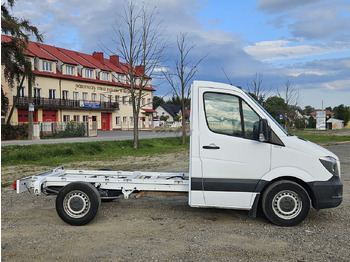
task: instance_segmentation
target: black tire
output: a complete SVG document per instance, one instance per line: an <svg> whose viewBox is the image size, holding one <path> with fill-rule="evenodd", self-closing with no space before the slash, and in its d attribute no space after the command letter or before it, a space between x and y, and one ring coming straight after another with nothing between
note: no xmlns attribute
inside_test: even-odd
<svg viewBox="0 0 350 262"><path fill-rule="evenodd" d="M56 200L56 210L61 219L67 223L71 225L79 226L84 225L88 223L93 220L97 213L101 204L101 201L99 193L96 188L92 185L88 183L82 182L72 182L63 188L58 194Z"/></svg>
<svg viewBox="0 0 350 262"><path fill-rule="evenodd" d="M262 208L264 213L268 220L275 224L279 226L293 226L297 225L303 221L307 216L309 212L310 208L310 199L308 194L306 190L301 186L297 183L287 180L282 180L274 183L269 186L265 191L262 198Z"/></svg>

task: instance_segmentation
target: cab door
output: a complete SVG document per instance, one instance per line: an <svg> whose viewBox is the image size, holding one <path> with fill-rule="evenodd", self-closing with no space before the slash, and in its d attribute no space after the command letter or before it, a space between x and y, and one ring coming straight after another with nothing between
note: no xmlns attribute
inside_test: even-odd
<svg viewBox="0 0 350 262"><path fill-rule="evenodd" d="M199 88L199 121L198 121L200 133L199 138L199 152L202 169L202 185L204 199L206 206L233 208L250 209L256 194L254 190L260 178L270 170L270 163L271 145L267 143L258 142L258 125L260 117L239 94L232 90L223 90L212 88Z"/></svg>

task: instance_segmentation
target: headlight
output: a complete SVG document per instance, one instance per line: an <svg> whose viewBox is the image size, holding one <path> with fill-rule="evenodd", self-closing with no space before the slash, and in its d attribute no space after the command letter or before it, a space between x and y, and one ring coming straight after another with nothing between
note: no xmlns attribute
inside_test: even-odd
<svg viewBox="0 0 350 262"><path fill-rule="evenodd" d="M330 156L323 156L325 157L320 157L320 161L323 165L329 172L335 176L339 176L339 173L337 161L336 159Z"/></svg>

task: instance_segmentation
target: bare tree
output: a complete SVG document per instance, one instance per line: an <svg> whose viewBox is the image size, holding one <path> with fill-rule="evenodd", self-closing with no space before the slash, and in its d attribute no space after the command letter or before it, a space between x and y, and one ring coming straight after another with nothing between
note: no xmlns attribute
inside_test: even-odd
<svg viewBox="0 0 350 262"><path fill-rule="evenodd" d="M289 130L291 126L291 121L293 121L294 120L296 116L296 112L300 99L299 91L292 86L290 80L287 80L283 89L281 90L277 89L277 93L280 98L283 98L287 106L286 108L285 117L286 129Z"/></svg>
<svg viewBox="0 0 350 262"><path fill-rule="evenodd" d="M203 60L206 56L201 57L199 60L193 63L189 56L190 52L195 48L195 45L188 46L186 42L187 33L180 33L177 39L177 47L179 56L175 62L175 69L171 71L163 71L163 75L171 86L176 96L181 97L182 117L182 144L185 144L186 132L186 124L185 120L186 112L186 106L185 102L186 98L189 98L190 92L190 88L189 84L191 80L194 76L198 70L198 66Z"/></svg>
<svg viewBox="0 0 350 262"><path fill-rule="evenodd" d="M262 73L256 73L253 81L249 83L247 83L248 91L260 104L263 104L264 101L271 89L272 88L266 88L263 84L263 82L264 78Z"/></svg>
<svg viewBox="0 0 350 262"><path fill-rule="evenodd" d="M157 22L157 13L155 8L150 11L146 7L144 2L140 7L132 1L127 1L124 9L124 13L120 16L120 20L115 27L117 38L114 42L116 43L116 48L119 56L124 60L127 65L126 67L120 63L120 70L126 75L128 86L126 86L130 93L132 103L134 126L133 130L134 138L134 149L138 148L139 134L138 130L139 126L139 116L142 98L145 94L143 91L148 84L156 68L160 65L166 45L163 35L163 29Z"/></svg>

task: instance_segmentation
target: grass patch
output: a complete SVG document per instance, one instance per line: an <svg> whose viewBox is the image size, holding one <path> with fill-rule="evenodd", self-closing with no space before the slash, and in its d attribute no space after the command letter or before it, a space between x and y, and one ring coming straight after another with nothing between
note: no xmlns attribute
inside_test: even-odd
<svg viewBox="0 0 350 262"><path fill-rule="evenodd" d="M350 136L348 131L346 130L324 130L307 129L303 130L297 130L299 131L294 130L290 132L291 134L310 141L312 142L319 143L332 143L337 142L350 141Z"/></svg>
<svg viewBox="0 0 350 262"><path fill-rule="evenodd" d="M51 144L46 144L19 146L2 146L1 151L1 162L3 166L12 165L16 165L31 164L40 165L57 166L76 161L105 161L112 160L118 157L127 156L136 156L149 155L169 152L173 152L179 149L189 149L189 137L185 145L181 145L182 137L172 137L170 138L142 139L139 142L139 149L135 150L133 147L133 140L95 142L73 143Z"/></svg>

